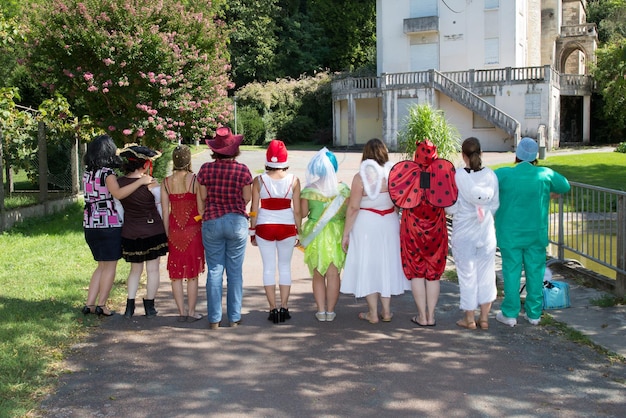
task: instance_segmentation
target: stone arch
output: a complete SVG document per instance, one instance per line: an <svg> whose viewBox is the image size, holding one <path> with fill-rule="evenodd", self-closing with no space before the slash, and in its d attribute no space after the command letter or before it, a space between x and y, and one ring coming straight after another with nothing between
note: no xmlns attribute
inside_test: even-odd
<svg viewBox="0 0 626 418"><path fill-rule="evenodd" d="M585 59L584 68L582 69L582 73L579 71L575 74L588 74L588 68L590 63L595 62L595 54L596 46L595 39L591 40L586 37L581 37L578 39L569 39L565 41L557 42L556 49L556 58L555 62L558 66L558 71L561 73L567 73L566 68L568 60L574 53L580 53Z"/></svg>

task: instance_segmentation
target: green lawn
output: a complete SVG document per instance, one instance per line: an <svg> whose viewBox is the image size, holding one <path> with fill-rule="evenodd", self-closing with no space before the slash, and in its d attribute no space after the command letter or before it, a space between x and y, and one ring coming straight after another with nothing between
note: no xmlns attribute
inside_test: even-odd
<svg viewBox="0 0 626 418"><path fill-rule="evenodd" d="M84 240L82 226L82 205L76 203L63 212L52 216L27 221L0 235L0 417L24 416L36 407L42 396L52 389L58 374L64 372L58 368L68 347L84 338L91 326L97 326L99 321L94 315L83 317L79 310L84 303L90 276L96 265ZM114 293L115 297L120 301L125 298L125 279L129 268L123 261L119 264Z"/></svg>
<svg viewBox="0 0 626 418"><path fill-rule="evenodd" d="M576 154L551 156L544 160L539 160L539 165L549 167L563 175L570 181L571 181L623 191L626 190L626 154L614 152L603 152L599 153ZM509 163L491 166L492 169L514 165Z"/></svg>

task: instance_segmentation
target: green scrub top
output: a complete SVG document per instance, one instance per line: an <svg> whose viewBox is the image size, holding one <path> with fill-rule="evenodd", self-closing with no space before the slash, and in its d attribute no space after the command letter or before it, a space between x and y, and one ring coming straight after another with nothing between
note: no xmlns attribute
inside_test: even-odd
<svg viewBox="0 0 626 418"><path fill-rule="evenodd" d="M549 168L535 166L528 162L522 162L513 167L506 167L494 170L498 178L500 205L495 216L496 237L499 247L516 248L526 248L532 246L548 246L548 219L550 204L550 193L567 193L570 189L569 183L565 177Z"/></svg>

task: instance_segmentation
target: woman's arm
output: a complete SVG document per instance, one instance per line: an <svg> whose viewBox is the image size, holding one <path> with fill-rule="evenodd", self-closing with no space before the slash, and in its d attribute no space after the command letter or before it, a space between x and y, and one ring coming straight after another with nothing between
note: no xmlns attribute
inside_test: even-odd
<svg viewBox="0 0 626 418"><path fill-rule="evenodd" d="M302 214L303 214L301 206L301 188L300 183L298 178L296 177L294 182L292 200L294 215L295 224L297 229L297 233L300 234L302 221Z"/></svg>
<svg viewBox="0 0 626 418"><path fill-rule="evenodd" d="M167 235L169 235L169 223L170 203L169 194L166 186L165 188L167 179L165 179L163 185L161 189L161 195L160 193L161 200L162 218L165 230Z"/></svg>
<svg viewBox="0 0 626 418"><path fill-rule="evenodd" d="M359 211L361 200L363 196L363 183L360 174L356 174L353 179L351 187L351 191L346 216L346 220L342 240L342 248L346 253L349 245L349 236Z"/></svg>
<svg viewBox="0 0 626 418"><path fill-rule="evenodd" d="M260 203L260 179L261 178L257 177L253 180L251 194L251 198L250 217L250 228L253 229L256 227L257 219Z"/></svg>
<svg viewBox="0 0 626 418"><path fill-rule="evenodd" d="M196 196L197 205L198 213L200 217L199 221L201 220L204 213L206 202L205 203L206 195L206 187L202 185L197 181L197 177L194 175L193 186L194 188L191 190L195 190Z"/></svg>
<svg viewBox="0 0 626 418"><path fill-rule="evenodd" d="M308 200L303 198L301 198L300 201L301 212L302 218L304 218L308 217L309 213L309 209Z"/></svg>
<svg viewBox="0 0 626 418"><path fill-rule="evenodd" d="M105 182L107 188L113 197L119 200L126 198L140 187L144 185L149 185L152 181L156 181L150 176L146 174L137 180L123 187L120 187L117 180L117 176L115 174L111 174L106 177Z"/></svg>

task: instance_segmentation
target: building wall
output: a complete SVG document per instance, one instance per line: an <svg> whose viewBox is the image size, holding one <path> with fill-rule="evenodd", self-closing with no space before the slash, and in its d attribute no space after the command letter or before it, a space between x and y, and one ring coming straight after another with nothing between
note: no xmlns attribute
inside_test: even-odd
<svg viewBox="0 0 626 418"><path fill-rule="evenodd" d="M359 116L359 124L357 125L356 136L356 144L363 144L373 138L381 138L383 119L382 104L380 98L360 99L356 104L356 111Z"/></svg>
<svg viewBox="0 0 626 418"><path fill-rule="evenodd" d="M425 31L405 34L403 23L405 19L425 16L411 16L411 2L424 0L387 0L383 8L382 0L377 0L377 74L417 71L433 68L443 71L458 71L470 69L534 66L541 65L541 0L500 0L498 8L486 9L484 1L449 0L437 2L438 30ZM438 57L437 62L427 68L411 68L411 60L420 60L415 55L423 45L435 45ZM498 51L494 60L494 47Z"/></svg>
<svg viewBox="0 0 626 418"><path fill-rule="evenodd" d="M559 37L563 11L569 21L584 21L583 0L499 0L496 8L485 8L485 4L496 4L487 0L412 0L384 0L377 0L377 70L379 76L384 73L409 73L434 68L443 72L512 67L554 66L555 52L555 40ZM335 105L335 121L336 145L361 145L376 135L387 141L392 150L397 146L397 134L402 131L409 107L415 104L428 103L443 110L447 118L459 131L462 137L475 136L480 138L485 151L512 151L516 141L510 134L481 120L470 111L453 100L431 88L416 89L409 87L395 90L381 90L382 97L353 95L354 125L349 129L349 100L339 100ZM559 146L560 110L560 94L558 82L538 80L527 84L507 84L497 83L472 90L521 123L521 136L537 137L540 130L545 130L546 146L550 149ZM497 61L489 61L489 47L498 46ZM573 56L571 66L582 66L580 57ZM415 33L405 33L405 18L412 19L406 26ZM431 14L412 15L425 10ZM416 53L431 54L426 58ZM427 19L435 13L437 19ZM431 62L435 64L420 69Z"/></svg>
<svg viewBox="0 0 626 418"><path fill-rule="evenodd" d="M552 65L555 60L555 42L560 33L561 21L561 0L541 0L541 36L542 40L541 47L541 65Z"/></svg>

